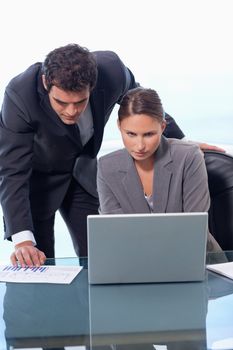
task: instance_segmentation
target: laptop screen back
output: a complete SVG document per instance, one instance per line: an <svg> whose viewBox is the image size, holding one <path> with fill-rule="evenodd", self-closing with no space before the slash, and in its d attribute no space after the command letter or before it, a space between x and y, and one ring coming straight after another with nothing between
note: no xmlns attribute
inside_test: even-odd
<svg viewBox="0 0 233 350"><path fill-rule="evenodd" d="M87 220L88 226L88 266L89 282L93 284L126 283L179 282L192 281L200 281L204 279L205 275L205 262L207 233L208 213L164 213L162 214L144 214L90 215Z"/></svg>

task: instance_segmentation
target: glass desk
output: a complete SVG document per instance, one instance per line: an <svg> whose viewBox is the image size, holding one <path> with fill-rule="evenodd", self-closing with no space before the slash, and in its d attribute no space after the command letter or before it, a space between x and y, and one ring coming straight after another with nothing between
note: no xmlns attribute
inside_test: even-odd
<svg viewBox="0 0 233 350"><path fill-rule="evenodd" d="M88 284L87 267L87 259L69 258L48 260L47 264L68 265L81 265L85 267L70 285L0 283L0 350L23 348L62 348L71 346L102 350L108 349L135 350L207 349L233 349L233 281L211 272L206 272L206 281L191 283L174 283L95 286ZM226 257L233 262L233 252L228 252ZM215 256L211 255L208 259L212 261Z"/></svg>

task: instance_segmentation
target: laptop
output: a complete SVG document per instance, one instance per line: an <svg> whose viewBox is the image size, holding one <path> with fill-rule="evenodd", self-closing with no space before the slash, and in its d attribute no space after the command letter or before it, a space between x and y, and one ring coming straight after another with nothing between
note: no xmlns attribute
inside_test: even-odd
<svg viewBox="0 0 233 350"><path fill-rule="evenodd" d="M88 281L92 284L148 283L167 282L186 282L203 281L205 277L205 267L208 219L208 213L204 212L198 212L194 213L169 213L137 214L93 215L89 215L87 219L88 247Z"/></svg>

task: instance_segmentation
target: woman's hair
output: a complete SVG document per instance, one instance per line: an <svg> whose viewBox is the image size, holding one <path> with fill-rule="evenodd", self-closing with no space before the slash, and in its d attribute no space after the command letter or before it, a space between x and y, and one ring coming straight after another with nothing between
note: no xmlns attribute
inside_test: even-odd
<svg viewBox="0 0 233 350"><path fill-rule="evenodd" d="M141 87L137 87L137 88L129 90L124 96L120 104L120 107L118 111L118 118L120 122L125 118L131 116L135 114L144 114L156 118L161 123L165 118L163 107L160 98L155 90Z"/></svg>
<svg viewBox="0 0 233 350"><path fill-rule="evenodd" d="M48 54L43 64L42 71L45 76L45 80L48 91L49 91L53 85L66 91L70 91L79 92L87 88L91 90L93 89L96 83L97 77L97 65L93 54L86 48L80 46L76 44L68 44L68 45L55 49Z"/></svg>

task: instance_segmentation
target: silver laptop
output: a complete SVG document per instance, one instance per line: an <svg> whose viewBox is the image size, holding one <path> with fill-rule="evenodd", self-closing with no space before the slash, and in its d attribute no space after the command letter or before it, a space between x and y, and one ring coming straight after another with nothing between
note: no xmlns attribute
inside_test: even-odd
<svg viewBox="0 0 233 350"><path fill-rule="evenodd" d="M89 283L94 284L144 283L202 281L205 277L205 263L208 221L208 213L164 213L162 214L128 214L106 215L91 215L87 217L88 231L88 275Z"/></svg>

